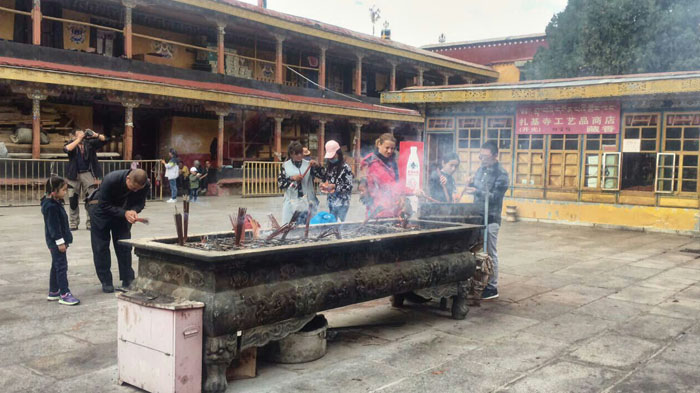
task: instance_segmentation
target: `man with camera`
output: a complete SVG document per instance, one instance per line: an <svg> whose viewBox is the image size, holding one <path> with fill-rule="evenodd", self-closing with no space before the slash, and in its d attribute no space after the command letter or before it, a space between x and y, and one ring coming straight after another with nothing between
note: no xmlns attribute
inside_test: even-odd
<svg viewBox="0 0 700 393"><path fill-rule="evenodd" d="M75 129L71 136L71 141L64 145L64 152L68 154L69 160L66 171L66 176L69 186L68 192L70 212L69 219L71 230L77 230L80 222L79 207L79 202L85 198L85 193L90 186L96 183L96 180L102 177L102 170L97 158L97 151L103 147L107 138L103 135L97 133L89 129L84 130ZM90 218L87 213L86 229L90 229Z"/></svg>

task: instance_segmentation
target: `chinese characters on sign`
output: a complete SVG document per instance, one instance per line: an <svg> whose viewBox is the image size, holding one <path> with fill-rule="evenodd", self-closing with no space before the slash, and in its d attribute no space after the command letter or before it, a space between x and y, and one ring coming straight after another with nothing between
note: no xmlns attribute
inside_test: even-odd
<svg viewBox="0 0 700 393"><path fill-rule="evenodd" d="M517 105L516 134L619 134L620 122L620 102L597 102L593 103L540 104Z"/></svg>

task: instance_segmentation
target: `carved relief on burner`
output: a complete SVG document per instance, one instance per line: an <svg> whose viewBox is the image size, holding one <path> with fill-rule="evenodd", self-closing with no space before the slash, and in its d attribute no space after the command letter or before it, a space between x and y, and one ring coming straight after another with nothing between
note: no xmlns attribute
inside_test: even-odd
<svg viewBox="0 0 700 393"><path fill-rule="evenodd" d="M302 317L285 320L274 324L256 327L242 332L241 343L241 350L251 347L260 347L265 345L272 341L278 341L302 329L310 320L314 318L315 314L310 314Z"/></svg>

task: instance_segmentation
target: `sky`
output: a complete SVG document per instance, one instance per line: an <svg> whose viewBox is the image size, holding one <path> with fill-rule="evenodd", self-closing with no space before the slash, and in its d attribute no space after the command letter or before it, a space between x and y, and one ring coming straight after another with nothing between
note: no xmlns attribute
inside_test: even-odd
<svg viewBox="0 0 700 393"><path fill-rule="evenodd" d="M385 21L389 22L393 40L415 46L438 43L438 37L444 32L448 42L478 40L505 36L543 33L553 15L564 10L567 0L268 0L267 5L270 9L316 20L372 35L372 26L369 10L374 4L379 8L381 18L376 25L376 35L378 35ZM242 0L249 3L257 4L257 0Z"/></svg>

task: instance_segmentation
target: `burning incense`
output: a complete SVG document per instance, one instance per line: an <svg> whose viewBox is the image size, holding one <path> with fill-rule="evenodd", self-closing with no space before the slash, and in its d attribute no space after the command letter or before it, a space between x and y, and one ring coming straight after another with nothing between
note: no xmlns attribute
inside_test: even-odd
<svg viewBox="0 0 700 393"><path fill-rule="evenodd" d="M238 214L236 219L235 234L235 244L238 248L240 246L244 235L245 229L245 220L247 208L238 208Z"/></svg>
<svg viewBox="0 0 700 393"><path fill-rule="evenodd" d="M183 227L182 216L177 210L177 208L176 207L176 212L174 216L176 228L178 243L180 246L184 245Z"/></svg>
<svg viewBox="0 0 700 393"><path fill-rule="evenodd" d="M183 198L183 209L184 213L183 220L183 225L184 229L183 232L183 236L184 242L186 242L188 238L188 229L189 211L189 207L190 203L188 197Z"/></svg>
<svg viewBox="0 0 700 393"><path fill-rule="evenodd" d="M305 225L305 230L304 239L306 239L308 238L309 228L311 217L312 210L313 208L313 204L309 204L308 207L307 215Z"/></svg>

